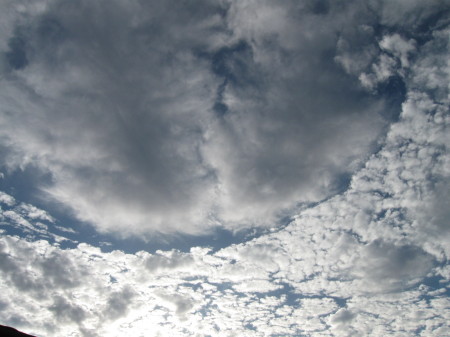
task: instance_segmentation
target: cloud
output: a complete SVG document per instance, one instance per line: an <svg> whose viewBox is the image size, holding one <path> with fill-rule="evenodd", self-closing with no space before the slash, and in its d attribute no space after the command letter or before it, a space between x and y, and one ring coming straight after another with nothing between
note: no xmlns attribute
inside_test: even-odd
<svg viewBox="0 0 450 337"><path fill-rule="evenodd" d="M129 306L133 299L136 295L132 288L127 287L117 292L113 292L109 297L106 304L105 311L104 309L106 319L111 320L115 320L126 315Z"/></svg>
<svg viewBox="0 0 450 337"><path fill-rule="evenodd" d="M332 318L332 322L336 324L346 324L350 322L354 319L356 315L347 310L343 309L340 309Z"/></svg>
<svg viewBox="0 0 450 337"><path fill-rule="evenodd" d="M346 177L357 168L372 150L387 121L381 117L381 111L390 109L383 97L377 98L362 90L352 77L343 74L341 66L334 61L338 39L353 42L353 26L363 22L344 21L347 10L334 5L307 4L298 8L294 3L281 4L227 2L212 4L201 1L175 6L157 1L146 4L135 2L125 5L118 1L93 3L82 1L73 4L54 0L36 9L26 7L14 14L17 20L11 23L4 47L3 83L0 95L5 111L1 117L2 143L6 150L3 162L10 172L31 165L52 176L49 183L39 186L44 200L62 203L79 219L93 224L97 230L124 236L137 235L148 239L158 233L206 234L219 225L230 229L271 224L300 203L320 200L340 190ZM357 6L363 18L369 14L364 8Z"/></svg>
<svg viewBox="0 0 450 337"><path fill-rule="evenodd" d="M394 34L392 35L383 37L382 41L380 41L380 47L385 50L390 52L398 58L400 59L401 65L403 67L409 67L409 59L408 61L409 56L415 49L415 41L411 40L407 41L398 34Z"/></svg>
<svg viewBox="0 0 450 337"><path fill-rule="evenodd" d="M160 270L164 270L168 269L171 270L175 269L179 270L180 269L191 268L194 263L194 260L190 254L185 254L175 251L170 252L166 252L158 251L156 255L149 256L146 261L146 266L151 272Z"/></svg>
<svg viewBox="0 0 450 337"><path fill-rule="evenodd" d="M361 269L357 274L362 273L362 277L367 281L368 292L373 290L391 291L397 288L404 288L412 285L425 277L433 268L435 262L433 258L417 247L409 245L397 246L377 240L364 247L362 251L361 260L356 263L356 270Z"/></svg>
<svg viewBox="0 0 450 337"><path fill-rule="evenodd" d="M305 2L297 8L293 2L283 6L266 2L230 2L219 15L208 6L203 14L210 19L187 24L192 14L166 13L165 6L155 7L155 18L173 18L153 35L143 28L144 41L168 40L159 52L174 59L157 58L148 73L141 73L150 95L138 94L126 104L122 101L127 85L109 83L107 68L123 59L117 48L124 52L131 64L122 75L133 69L132 60L141 66L139 54L131 56L118 46L138 44L133 36L92 18L89 10L105 9L80 0L79 9L68 3L49 1L50 6L26 7L35 19L26 24L40 26L38 16L51 13L63 28L50 24L62 46L76 53L64 66L90 70L83 74L75 70L65 86L39 87L33 68L45 67L46 56L31 53L38 37L29 40L26 52L29 63L21 69L7 68L9 84L1 89L6 109L35 105L35 131L21 109L1 114L10 169L32 163L52 172L54 182L45 188L54 195L64 195L80 216L105 217L95 223L102 228L129 228L134 233L167 230L155 225L107 222L117 215L140 217L190 209L205 196L211 222L221 220L231 229L251 221L263 225L294 202L329 198L300 207L286 226L274 228L246 241L217 250L196 246L187 251L126 252L115 250L107 253L84 242L66 250L50 239L53 216L8 194L0 193L0 224L16 231L0 235L0 306L5 323L41 336L117 336L122 335L169 336L383 336L446 335L450 316L448 296L450 287L448 202L449 160L448 30L439 14L429 31L422 25L438 5L415 2L369 2L375 17L368 15L364 5L346 6L341 2ZM399 117L387 127L375 153L369 154L370 142L358 143L365 135L372 112L386 105L382 90L392 73L406 86ZM208 196L193 194L185 209L175 195L174 203L164 208L139 209L137 200L152 200L148 187L165 185L177 191L212 191ZM191 95L183 95L185 87L213 92L204 96L210 110L177 110ZM139 8L111 6L104 17L129 20L119 27L140 26ZM151 116L155 128L125 118L111 120L103 108L134 106L143 123ZM72 91L76 78L102 82L87 88L100 91L82 101L80 92ZM156 141L141 163L131 151L141 141L127 140L132 136ZM208 173L200 178L207 187L172 177L191 177L200 161ZM184 231L207 230L187 213L178 226ZM291 138L299 145L308 140L314 155L299 151L279 146ZM364 19L380 17L387 31L355 25ZM340 176L347 169L353 172L347 188L332 196ZM294 173L276 176L276 165L284 162L292 169L302 167L298 182ZM202 74L200 81L184 86L180 74ZM348 87L336 91L357 103L344 104L330 88L348 83ZM181 57L170 54L194 43L200 49ZM367 91L359 81L361 74L373 75L373 87ZM190 144L198 136L197 157L176 142ZM323 103L309 96L307 87L323 91ZM64 84L70 72L62 71L49 77ZM303 103L312 114L299 116L292 112ZM88 23L76 38L69 35L80 22ZM147 115L139 107L144 101L158 113ZM327 179L311 182L305 179L328 171ZM156 150L173 145L174 158ZM70 112L78 112L73 129L68 128ZM114 92L110 104L95 96ZM90 53L73 48L91 41ZM145 77L151 73L163 74L158 83ZM105 45L96 49L94 41L98 33ZM187 27L178 38L177 19ZM294 56L301 55L313 69L306 68ZM164 91L170 81L179 95ZM404 14L389 10L405 9L405 22L398 19ZM133 126L124 135L118 125ZM163 59L174 67L155 66ZM314 135L315 130L327 130L322 138ZM334 62L321 72L316 72L327 61ZM127 172L133 172L124 180L113 180ZM14 124L17 137L5 128ZM381 132L379 123L369 138ZM315 129L336 122L335 128ZM24 30L28 34L39 34L37 29ZM349 127L349 137L338 136ZM346 28L334 34L342 21ZM67 103L58 116L55 106L62 106ZM68 131L44 126L65 126ZM31 80L35 92L26 90ZM254 211L268 204L268 211ZM10 28L7 37L19 33ZM163 193L159 206L168 200ZM206 78L212 87L203 88ZM353 44L365 40L362 48ZM170 164L167 173L161 163ZM202 122L193 122L191 113ZM185 9L195 11L197 4Z"/></svg>
<svg viewBox="0 0 450 337"><path fill-rule="evenodd" d="M435 14L440 12L445 15L446 12L448 12L449 6L446 1L433 1L426 3L418 0L408 1L401 0L393 1L384 0L373 2L373 8L377 10L380 14L380 23L390 26L408 27L414 29L422 28L424 25L426 28L426 21Z"/></svg>
<svg viewBox="0 0 450 337"><path fill-rule="evenodd" d="M375 100L360 89L351 78L342 74L342 70L327 51L336 47L336 35L340 34L340 16L344 13L335 7L331 16L317 17L293 3L282 6L273 3L233 2L229 12L229 21L235 31L235 41L247 41L245 58L232 55L228 56L230 65L227 70L235 77L237 72L250 72L249 82L228 81L222 93L223 102L227 107L227 112L214 128L206 145L206 156L218 173L220 189L224 195L222 206L224 219L236 223L262 223L275 221L273 215L293 207L298 203L322 199L338 189L341 183L340 179L357 167L359 162L370 149L383 127L383 121L378 113L383 109L387 109L382 100ZM312 19L319 22L320 30L311 29ZM241 66L237 71L233 61Z"/></svg>
<svg viewBox="0 0 450 337"><path fill-rule="evenodd" d="M68 322L77 323L83 321L86 317L86 313L81 307L74 305L67 301L67 299L63 297L55 297L53 304L49 308L50 311L55 313L55 317L59 322L64 323Z"/></svg>
<svg viewBox="0 0 450 337"><path fill-rule="evenodd" d="M13 206L16 202L14 198L14 197L3 192L0 192L0 202L8 206Z"/></svg>
<svg viewBox="0 0 450 337"><path fill-rule="evenodd" d="M33 17L25 27L21 27L28 45L29 63L21 69L9 71L8 89L3 92L3 97L11 102L5 109L15 112L13 116L3 116L2 126L17 126L17 135L8 134L6 144L14 142L7 165L27 165L30 161L51 174L55 184L44 187L49 195L72 208L81 219L96 223L99 229L125 233L124 228L135 228L133 232L182 230L181 222L186 218L190 225L185 227L187 232L199 232L194 225L207 217L200 206L210 200L210 170L202 162L197 151L202 141L202 130L208 122L208 109L214 103L210 93L215 81L204 60L194 58L193 51L201 47L209 38L205 33L215 29L215 23L204 8L205 19L197 20L202 13L187 7L191 14L182 10L175 12L169 11L162 5L157 5L164 16L141 15L147 10L135 4L128 8L117 2L112 5L100 4L95 8L85 1L76 6L57 1L52 3L46 14ZM100 11L106 20L104 27L96 18ZM173 25L190 29L176 29ZM27 96L34 91L35 97Z"/></svg>
<svg viewBox="0 0 450 337"><path fill-rule="evenodd" d="M163 300L164 305L168 307L172 312L173 310L175 314L181 321L185 321L187 319L186 315L193 307L192 299L188 298L188 297L177 294L167 294L161 293L156 295Z"/></svg>

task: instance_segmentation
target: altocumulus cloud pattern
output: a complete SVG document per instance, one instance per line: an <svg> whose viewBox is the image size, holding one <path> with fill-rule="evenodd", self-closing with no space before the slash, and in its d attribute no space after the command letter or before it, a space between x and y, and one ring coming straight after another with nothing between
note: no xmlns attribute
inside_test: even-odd
<svg viewBox="0 0 450 337"><path fill-rule="evenodd" d="M253 0L131 1L107 0L5 0L0 3L0 190L0 323L37 336L200 336L450 336L450 305L450 132L450 52L450 2L446 0L286 1Z"/></svg>

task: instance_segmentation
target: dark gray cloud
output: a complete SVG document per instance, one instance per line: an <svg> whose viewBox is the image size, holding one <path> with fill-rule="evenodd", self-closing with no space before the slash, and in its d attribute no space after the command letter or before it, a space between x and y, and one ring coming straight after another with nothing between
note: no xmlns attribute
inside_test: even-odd
<svg viewBox="0 0 450 337"><path fill-rule="evenodd" d="M1 248L0 255L0 269L2 273L2 279L6 281L10 285L16 288L20 291L25 292L29 292L38 297L42 294L46 284L37 280L27 271L26 266L24 269L22 263L20 263L24 261L24 256L21 255L17 257L11 255L9 252L8 242L3 242L2 241L0 248ZM9 242L11 245L11 240Z"/></svg>
<svg viewBox="0 0 450 337"><path fill-rule="evenodd" d="M54 312L55 316L57 320L64 323L65 322L80 324L84 320L86 316L86 312L79 306L73 304L67 301L67 299L63 297L58 296L54 298L53 303L49 308L49 311Z"/></svg>
<svg viewBox="0 0 450 337"><path fill-rule="evenodd" d="M381 289L385 291L390 291L410 287L430 273L436 263L435 259L418 247L410 245L396 245L378 240L367 245L363 250L359 264L365 277L368 281L368 292L373 291L374 287L378 291Z"/></svg>
<svg viewBox="0 0 450 337"><path fill-rule="evenodd" d="M356 314L351 312L351 311L344 309L340 309L332 318L332 322L336 324L347 324L349 323L355 318Z"/></svg>
<svg viewBox="0 0 450 337"><path fill-rule="evenodd" d="M7 65L0 98L5 102L1 122L3 145L9 149L3 163L12 170L32 164L51 174L52 184L40 187L50 197L68 206L79 219L91 222L101 231L110 231L127 235L177 231L195 234L207 232L215 225L239 228L243 226L265 225L301 202L319 200L340 189L343 178L355 169L371 150L385 123L379 112L388 108L381 97L376 99L362 90L355 78L347 75L336 60L338 41L345 39L353 42L354 30L360 30L365 18L372 19L363 5L354 7L361 17L345 21L350 7L324 2L309 2L305 5L287 4L221 2L214 4L202 1L179 4L157 1L142 3L68 1L51 1L36 10L25 6L12 28L4 53Z"/></svg>
<svg viewBox="0 0 450 337"><path fill-rule="evenodd" d="M33 17L24 27L29 63L17 72L10 73L10 87L15 93L4 93L13 103L5 108L14 114L5 118L3 125L11 123L17 125L21 146L15 148L19 163L28 152L40 167L51 172L55 183L50 189L50 194L64 202L80 200L78 204L69 204L82 219L103 222L104 227L120 223L157 229L162 222L169 228L180 228L181 214L196 213L208 190L210 171L202 163L198 150L202 140L203 119L207 120L212 98L208 97L215 82L204 61L195 60L192 51L203 46L219 27L207 12L214 9L200 4L173 12L168 4L122 6L119 2L92 5L87 2L68 3L64 2L53 2L44 15ZM206 217L200 214L195 217L198 222ZM7 165L15 165L11 155ZM187 226L188 232L195 231L195 227ZM109 224L99 220L109 218ZM172 220L164 219L172 214Z"/></svg>
<svg viewBox="0 0 450 337"><path fill-rule="evenodd" d="M26 53L26 47L25 42L23 38L19 36L14 36L8 41L9 51L5 55L9 65L16 70L26 67L28 63L28 59Z"/></svg>
<svg viewBox="0 0 450 337"><path fill-rule="evenodd" d="M43 260L38 265L42 270L42 275L45 275L46 281L47 286L54 286L65 289L66 288L72 288L79 285L80 280L80 276L87 276L87 270L81 270L77 264L72 260L63 254L56 251L51 253Z"/></svg>
<svg viewBox="0 0 450 337"><path fill-rule="evenodd" d="M104 311L104 315L107 319L111 320L115 320L125 315L128 311L128 307L132 301L136 294L131 288L128 287L117 292L113 292L109 297L106 304Z"/></svg>

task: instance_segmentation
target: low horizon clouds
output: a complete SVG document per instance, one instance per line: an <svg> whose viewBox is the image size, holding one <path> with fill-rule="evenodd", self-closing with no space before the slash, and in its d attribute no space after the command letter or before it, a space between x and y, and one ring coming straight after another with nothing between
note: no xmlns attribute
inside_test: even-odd
<svg viewBox="0 0 450 337"><path fill-rule="evenodd" d="M4 26L0 33L1 48L0 181L9 182L0 194L0 322L35 335L89 337L129 335L144 336L303 336L313 337L376 336L446 336L450 330L450 212L449 60L450 4L447 0L419 1L388 0L346 1L309 0L284 2L223 0L214 2L44 0L40 1L5 1L0 5ZM170 249L119 248L112 242L96 242L85 235L83 221L90 223L98 235L108 232L118 240L167 240ZM219 229L231 232L256 229L257 235L229 242L194 241ZM80 219L80 224L63 223L52 211L55 207ZM13 175L20 170L34 177L15 184ZM190 249L177 249L174 239L183 235ZM15 193L29 183L29 194Z"/></svg>

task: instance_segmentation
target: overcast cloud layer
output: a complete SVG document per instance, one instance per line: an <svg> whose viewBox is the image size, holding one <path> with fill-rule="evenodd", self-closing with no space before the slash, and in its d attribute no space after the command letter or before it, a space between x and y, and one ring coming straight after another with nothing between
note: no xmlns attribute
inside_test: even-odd
<svg viewBox="0 0 450 337"><path fill-rule="evenodd" d="M123 237L150 238L155 235L208 234L219 228L235 230L260 226L268 230L257 238L216 250L207 245L185 251L128 252L91 246L84 237L73 238L79 229L62 225L48 212L18 199L11 191L0 192L0 322L40 336L388 336L447 336L450 330L450 225L449 82L450 3L446 1L286 1L278 4L271 1L78 1L2 1L0 116L2 178L6 179L19 169L47 179L32 179L44 206L56 203L99 231ZM74 248L62 249L69 241Z"/></svg>

